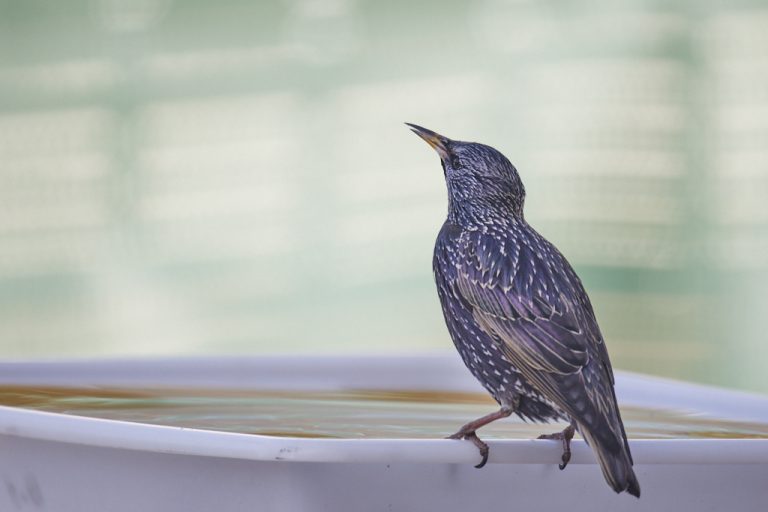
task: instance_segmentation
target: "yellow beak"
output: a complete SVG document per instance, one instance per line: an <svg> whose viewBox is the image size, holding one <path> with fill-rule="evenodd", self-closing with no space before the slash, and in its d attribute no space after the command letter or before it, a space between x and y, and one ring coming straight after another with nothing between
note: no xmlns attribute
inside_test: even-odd
<svg viewBox="0 0 768 512"><path fill-rule="evenodd" d="M450 141L450 139L430 130L411 123L405 123L415 133L428 143L431 147L437 151L441 159L446 159L450 153L447 146Z"/></svg>

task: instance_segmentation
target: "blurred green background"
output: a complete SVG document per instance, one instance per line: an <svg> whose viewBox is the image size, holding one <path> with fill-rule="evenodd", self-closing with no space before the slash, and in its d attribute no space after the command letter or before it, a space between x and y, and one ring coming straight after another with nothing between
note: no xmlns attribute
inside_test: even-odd
<svg viewBox="0 0 768 512"><path fill-rule="evenodd" d="M589 289L616 367L766 392L768 353L768 4L764 1L447 1L264 0L0 0L0 354L1 358L212 354L421 352L451 348L431 278L431 248L447 208L438 157L401 123L411 121L458 139L486 142L503 151L519 169L528 189L527 219L569 257Z"/></svg>

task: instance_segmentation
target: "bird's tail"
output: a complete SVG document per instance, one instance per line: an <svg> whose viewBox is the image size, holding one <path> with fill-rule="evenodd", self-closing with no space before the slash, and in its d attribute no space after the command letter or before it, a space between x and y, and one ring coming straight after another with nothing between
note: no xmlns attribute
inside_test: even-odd
<svg viewBox="0 0 768 512"><path fill-rule="evenodd" d="M618 493L625 491L636 497L640 498L640 486L633 469L633 462L625 436L624 442L619 444L618 449L614 443L606 443L600 439L592 435L585 429L580 429L580 432L587 442L592 448L596 455L603 474L609 485Z"/></svg>

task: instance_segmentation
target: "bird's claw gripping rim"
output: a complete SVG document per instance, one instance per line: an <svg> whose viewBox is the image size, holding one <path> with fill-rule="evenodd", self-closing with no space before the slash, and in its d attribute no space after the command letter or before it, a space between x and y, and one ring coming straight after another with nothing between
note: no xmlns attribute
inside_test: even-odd
<svg viewBox="0 0 768 512"><path fill-rule="evenodd" d="M516 407L519 399L517 399L512 406L508 404L504 405L497 411L484 416L466 424L456 433L448 437L448 439L462 439L471 441L479 449L482 459L480 463L474 467L479 468L484 467L488 459L489 449L488 445L478 438L476 434L477 429L493 421L510 416Z"/></svg>
<svg viewBox="0 0 768 512"><path fill-rule="evenodd" d="M482 459L480 463L474 466L474 467L479 469L485 466L488 460L489 454L489 448L487 444L480 439L474 431L466 432L460 430L459 432L447 437L447 439L468 440L472 442L479 450Z"/></svg>
<svg viewBox="0 0 768 512"><path fill-rule="evenodd" d="M538 439L561 440L563 447L563 453L561 457L562 462L558 466L560 470L564 470L571 458L570 442L573 437L575 432L575 428L572 423L561 432L550 434L544 434L539 436Z"/></svg>

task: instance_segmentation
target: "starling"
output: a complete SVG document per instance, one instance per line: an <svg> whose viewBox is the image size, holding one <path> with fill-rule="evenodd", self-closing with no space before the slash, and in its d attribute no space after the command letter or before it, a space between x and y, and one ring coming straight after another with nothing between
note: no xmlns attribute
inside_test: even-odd
<svg viewBox="0 0 768 512"><path fill-rule="evenodd" d="M448 190L448 215L438 235L434 249L433 270L444 317L452 339L466 366L500 405L499 410L466 424L450 438L470 440L479 448L483 466L488 458L488 446L477 437L476 430L493 421L515 414L525 420L540 422L563 420L571 423L564 431L539 437L559 440L563 446L560 469L564 469L570 459L570 441L577 430L594 450L607 483L618 493L625 491L639 498L640 490L614 391L614 377L608 353L588 297L578 276L560 251L527 223L523 214L525 189L516 169L504 155L487 145L452 140L422 127L406 123L439 154Z"/></svg>

